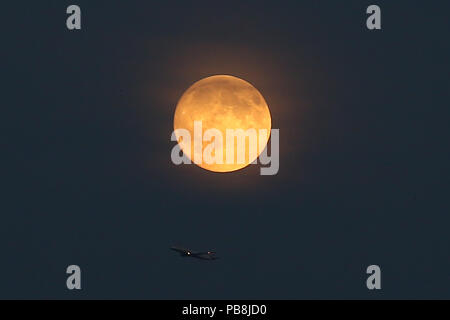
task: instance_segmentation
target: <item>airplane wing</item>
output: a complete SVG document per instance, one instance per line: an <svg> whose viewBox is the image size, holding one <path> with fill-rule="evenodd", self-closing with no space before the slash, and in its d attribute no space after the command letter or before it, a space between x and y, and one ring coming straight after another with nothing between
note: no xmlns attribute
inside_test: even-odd
<svg viewBox="0 0 450 320"><path fill-rule="evenodd" d="M190 251L183 248L175 247L171 247L170 249L177 252L181 254L187 254L189 251L190 253Z"/></svg>

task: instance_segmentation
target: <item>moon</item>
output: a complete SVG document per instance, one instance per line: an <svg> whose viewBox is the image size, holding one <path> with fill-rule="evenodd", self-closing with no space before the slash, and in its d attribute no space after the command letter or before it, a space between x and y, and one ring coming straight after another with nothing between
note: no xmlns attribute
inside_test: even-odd
<svg viewBox="0 0 450 320"><path fill-rule="evenodd" d="M183 153L197 165L204 169L216 172L229 172L241 169L249 165L261 154L269 139L271 127L271 117L268 105L260 92L248 82L239 78L228 75L215 75L197 81L184 92L177 104L174 116L174 128L178 143ZM193 158L194 152L194 143L188 143L177 133L177 129L184 129L189 131L191 137L200 138L194 135L194 121L201 121L203 134L207 129L215 129L220 131L224 138L222 146L224 160L227 153L237 149L237 140L233 139L232 145L225 143L227 129L241 129L245 131L249 129L255 129L259 145L255 154L249 154L249 147L250 139L246 140L245 159L244 163L238 161L218 163L195 162ZM268 134L262 136L259 129L265 129ZM202 153L209 143L202 142ZM236 151L234 155L236 160Z"/></svg>

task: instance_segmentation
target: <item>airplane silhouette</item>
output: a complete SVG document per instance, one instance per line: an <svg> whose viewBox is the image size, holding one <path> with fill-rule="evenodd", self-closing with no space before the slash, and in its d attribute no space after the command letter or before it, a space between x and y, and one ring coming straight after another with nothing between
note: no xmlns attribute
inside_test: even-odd
<svg viewBox="0 0 450 320"><path fill-rule="evenodd" d="M204 260L215 260L219 258L215 256L215 252L214 251L200 252L193 252L193 251L182 248L176 247L171 247L170 249L177 252L183 257L190 257L199 259Z"/></svg>

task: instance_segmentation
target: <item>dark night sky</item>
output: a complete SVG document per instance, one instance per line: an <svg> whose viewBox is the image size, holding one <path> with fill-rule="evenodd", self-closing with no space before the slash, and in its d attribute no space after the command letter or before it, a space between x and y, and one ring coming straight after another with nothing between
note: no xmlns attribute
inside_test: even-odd
<svg viewBox="0 0 450 320"><path fill-rule="evenodd" d="M450 298L449 133L449 6L442 1L236 1L54 1L25 2L3 5L2 66L2 191L0 232L1 264L0 298L125 298L176 299L429 298ZM170 159L173 114L178 98L194 81L215 74L231 74L251 82L265 96L271 110L273 127L280 129L280 170L277 176L260 176L257 165L227 175L209 172L195 166L174 166ZM210 262L181 259L168 249L174 243L201 250L216 249L222 259ZM382 30L373 32L365 28L366 6L376 3L382 8ZM81 266L83 291L67 291L65 268L72 263ZM365 269L370 264L379 264L382 271L382 291L367 291ZM67 5L78 4L82 11L82 31L68 31L65 25Z"/></svg>

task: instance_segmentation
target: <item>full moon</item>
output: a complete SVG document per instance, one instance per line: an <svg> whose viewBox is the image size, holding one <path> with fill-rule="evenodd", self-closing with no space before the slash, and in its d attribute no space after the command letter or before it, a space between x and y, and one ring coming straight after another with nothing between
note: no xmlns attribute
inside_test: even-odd
<svg viewBox="0 0 450 320"><path fill-rule="evenodd" d="M199 80L186 90L177 103L174 118L174 127L177 140L183 153L196 164L202 168L216 172L228 172L238 170L247 166L258 157L266 146L269 139L271 127L271 115L265 99L255 87L246 81L236 77L227 75L216 75ZM194 125L195 121L201 121L203 133L209 129L216 129L216 132L220 132L224 138L221 148L224 160L227 153L235 154L233 163L226 162L220 163L210 163L194 161L193 153L199 151L194 149L194 139L203 139L203 136L194 135ZM225 139L228 129L248 131L248 129L255 130L258 142L258 147L256 153L249 153L250 139L245 140L245 161L237 161L237 142L233 139L232 144L226 144ZM193 143L187 142L177 133L179 129L184 129L189 131ZM203 142L201 153L214 141ZM268 135L261 135L261 129L267 130Z"/></svg>

